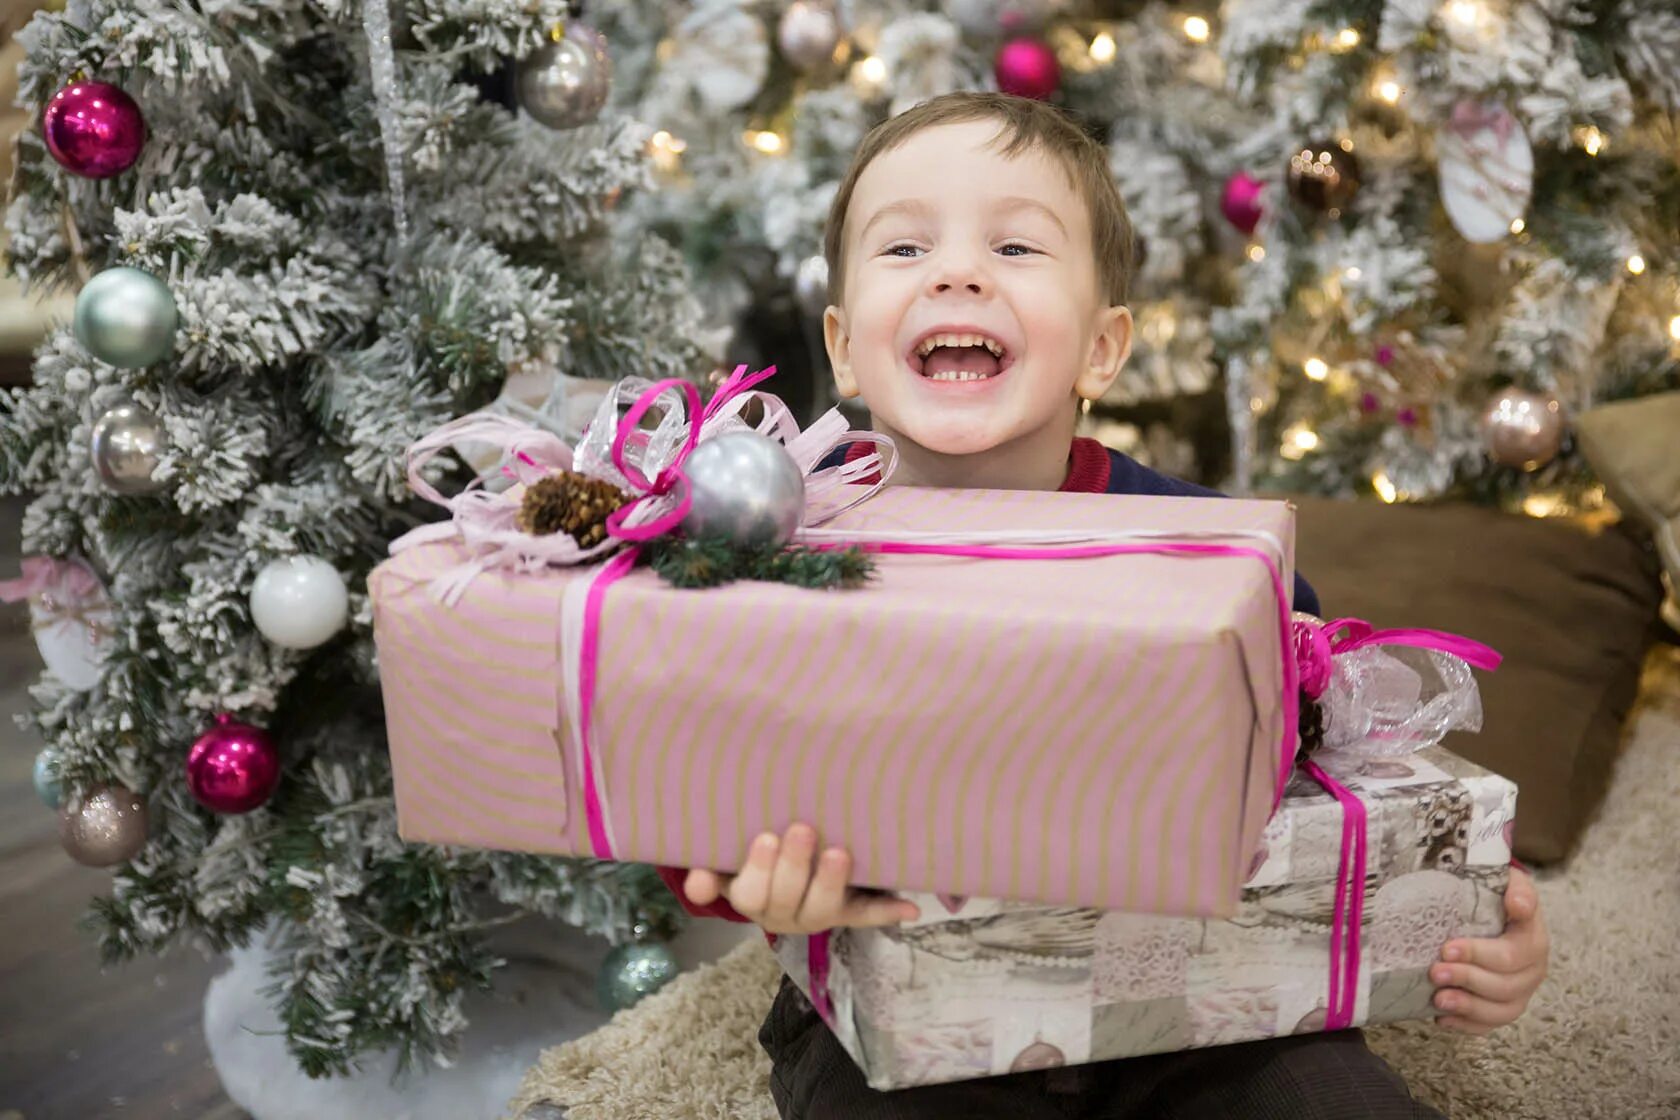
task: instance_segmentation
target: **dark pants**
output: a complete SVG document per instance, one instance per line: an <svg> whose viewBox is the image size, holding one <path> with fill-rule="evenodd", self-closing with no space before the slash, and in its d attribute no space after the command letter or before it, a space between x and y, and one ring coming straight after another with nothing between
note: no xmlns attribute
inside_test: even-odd
<svg viewBox="0 0 1680 1120"><path fill-rule="evenodd" d="M1400 1076L1368 1049L1359 1030L1303 1035L889 1092L875 1091L797 989L786 978L759 1036L772 1061L771 1089L782 1120L954 1120L995 1117L1007 1120L1118 1120L1135 1117L1139 1120L1412 1120L1442 1115L1413 1099Z"/></svg>

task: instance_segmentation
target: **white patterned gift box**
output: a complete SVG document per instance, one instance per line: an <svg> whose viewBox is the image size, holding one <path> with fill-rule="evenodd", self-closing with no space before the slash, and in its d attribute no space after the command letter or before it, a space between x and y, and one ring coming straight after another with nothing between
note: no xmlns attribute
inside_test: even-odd
<svg viewBox="0 0 1680 1120"><path fill-rule="evenodd" d="M1334 797L1310 778L1298 773L1265 833L1236 917L1221 921L913 894L922 917L895 929L835 931L828 941L826 989L836 1035L877 1089L899 1088L1324 1030L1330 1001L1331 937L1345 811ZM1352 1008L1354 1025L1431 1017L1433 988L1426 972L1448 938L1494 935L1502 931L1516 793L1515 785L1438 747L1399 757L1316 758L1366 806L1368 856ZM811 990L811 938L782 937L776 949L784 968L807 995Z"/></svg>

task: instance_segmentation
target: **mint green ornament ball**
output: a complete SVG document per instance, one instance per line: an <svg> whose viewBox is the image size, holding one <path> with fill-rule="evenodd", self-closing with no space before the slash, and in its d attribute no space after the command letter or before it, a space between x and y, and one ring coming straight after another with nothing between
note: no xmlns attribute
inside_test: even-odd
<svg viewBox="0 0 1680 1120"><path fill-rule="evenodd" d="M34 789L41 801L50 809L60 809L63 801L63 791L62 782L53 772L54 757L50 748L39 751L34 761L32 775Z"/></svg>
<svg viewBox="0 0 1680 1120"><path fill-rule="evenodd" d="M129 267L112 267L92 277L77 297L73 317L74 333L79 343L94 357L118 368L138 368L156 363L171 353L178 324L178 311L169 287L148 272Z"/></svg>
<svg viewBox="0 0 1680 1120"><path fill-rule="evenodd" d="M631 1007L663 987L678 974L679 966L671 950L663 943L645 942L620 945L610 950L597 977L597 994L602 1009L615 1012Z"/></svg>

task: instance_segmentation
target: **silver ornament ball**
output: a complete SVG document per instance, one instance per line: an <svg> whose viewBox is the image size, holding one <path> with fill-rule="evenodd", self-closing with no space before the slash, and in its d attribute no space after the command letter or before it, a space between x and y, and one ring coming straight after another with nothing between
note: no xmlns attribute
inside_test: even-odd
<svg viewBox="0 0 1680 1120"><path fill-rule="evenodd" d="M606 102L610 90L612 66L604 38L592 28L575 23L566 26L560 41L547 43L521 62L518 71L517 85L519 102L531 116L549 128L560 130L575 128L595 120Z"/></svg>
<svg viewBox="0 0 1680 1120"><path fill-rule="evenodd" d="M131 860L145 844L149 829L148 811L144 799L119 785L95 787L83 798L65 805L60 811L60 839L68 854L78 862L88 866L107 867Z"/></svg>
<svg viewBox="0 0 1680 1120"><path fill-rule="evenodd" d="M120 368L139 368L158 362L170 354L178 324L178 312L170 288L149 273L131 267L116 267L104 270L90 279L76 298L73 316L74 334L80 344L99 360Z"/></svg>
<svg viewBox="0 0 1680 1120"><path fill-rule="evenodd" d="M802 311L811 316L821 316L828 305L828 290L829 270L826 258L820 253L802 260L795 273L794 289L796 299Z"/></svg>
<svg viewBox="0 0 1680 1120"><path fill-rule="evenodd" d="M741 547L762 546L778 547L788 542L802 521L805 501L804 477L782 444L754 431L738 431L702 442L684 464L692 504L682 526L690 537L725 540Z"/></svg>
<svg viewBox="0 0 1680 1120"><path fill-rule="evenodd" d="M1560 451L1564 437L1565 423L1559 402L1542 394L1510 388L1498 392L1490 401L1483 414L1482 426L1484 442L1490 458L1500 465L1534 471L1550 462Z"/></svg>
<svg viewBox="0 0 1680 1120"><path fill-rule="evenodd" d="M312 554L274 559L262 569L254 581L249 601L253 622L267 640L283 648L298 650L312 649L324 643L343 628L348 618L348 594L344 579L329 562Z"/></svg>
<svg viewBox="0 0 1680 1120"><path fill-rule="evenodd" d="M615 947L607 954L597 979L597 995L603 1009L616 1012L632 1006L662 988L679 973L679 965L670 949L662 943L634 943Z"/></svg>
<svg viewBox="0 0 1680 1120"><path fill-rule="evenodd" d="M105 412L94 425L90 443L90 455L94 469L100 481L106 488L119 494L140 495L157 492L164 484L153 478L166 440L162 421L153 413L133 403L122 403Z"/></svg>
<svg viewBox="0 0 1680 1120"><path fill-rule="evenodd" d="M839 19L831 4L816 0L795 0L784 12L779 23L777 40L781 53L795 67L803 71L815 70L830 61L842 38Z"/></svg>

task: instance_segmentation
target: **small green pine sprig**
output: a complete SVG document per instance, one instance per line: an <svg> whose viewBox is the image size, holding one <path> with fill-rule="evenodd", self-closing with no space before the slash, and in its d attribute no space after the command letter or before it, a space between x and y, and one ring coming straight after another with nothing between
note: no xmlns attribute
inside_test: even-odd
<svg viewBox="0 0 1680 1120"><path fill-rule="evenodd" d="M657 574L675 587L688 589L713 587L738 580L777 582L813 589L854 588L864 585L874 572L874 561L859 548L815 549L800 547L740 547L728 541L670 536L653 541L643 553Z"/></svg>

